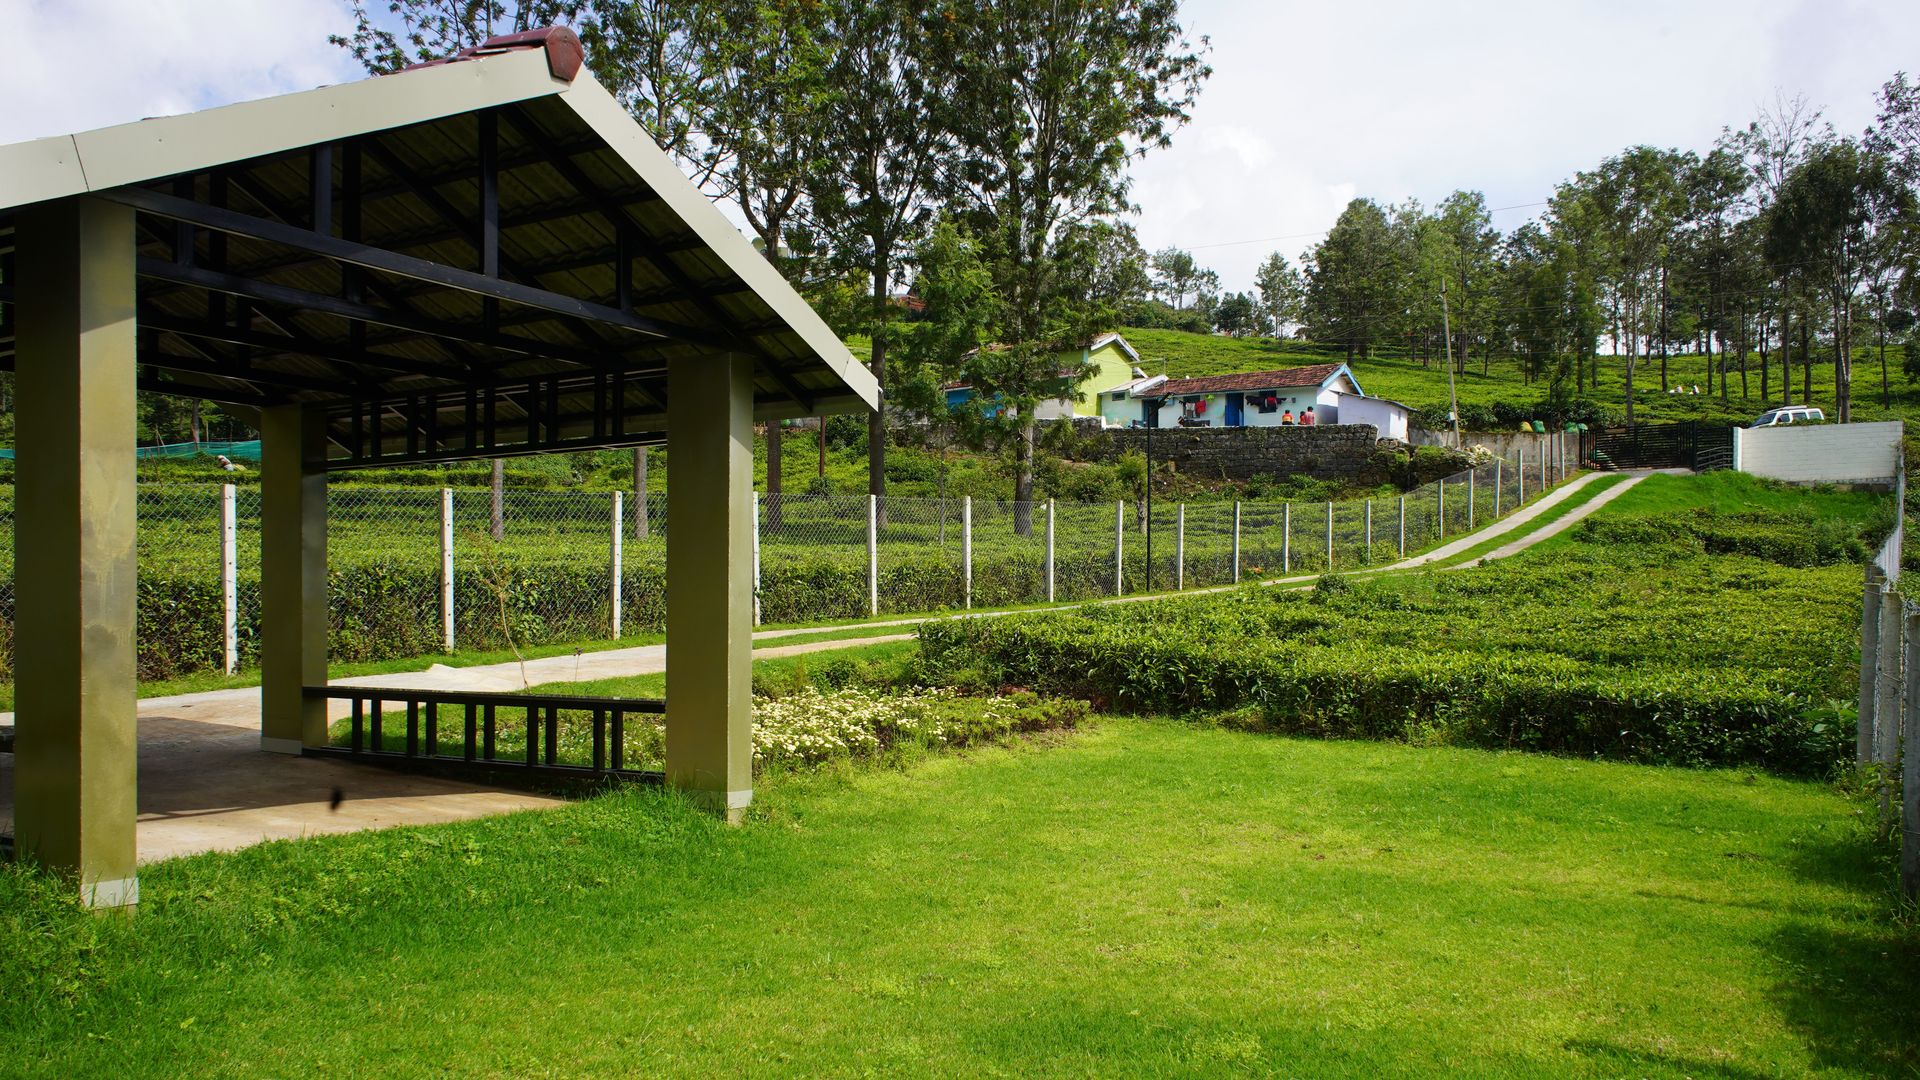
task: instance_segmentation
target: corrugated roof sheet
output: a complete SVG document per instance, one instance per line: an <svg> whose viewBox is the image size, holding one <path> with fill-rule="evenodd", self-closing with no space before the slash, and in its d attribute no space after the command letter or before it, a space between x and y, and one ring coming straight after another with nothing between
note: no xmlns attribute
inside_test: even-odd
<svg viewBox="0 0 1920 1080"><path fill-rule="evenodd" d="M1321 386L1342 368L1342 364L1323 364L1288 369L1180 379L1170 381L1158 389L1155 396L1185 396L1211 393L1252 391L1296 387Z"/></svg>

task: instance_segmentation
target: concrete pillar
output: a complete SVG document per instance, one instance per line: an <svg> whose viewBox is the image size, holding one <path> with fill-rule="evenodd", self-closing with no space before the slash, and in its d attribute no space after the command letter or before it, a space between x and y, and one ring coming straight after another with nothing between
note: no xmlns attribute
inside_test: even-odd
<svg viewBox="0 0 1920 1080"><path fill-rule="evenodd" d="M18 852L70 877L88 905L113 908L137 903L136 853L135 504L135 230L132 210L83 198L30 207L17 214L16 248L22 273L16 279L17 496L21 519L15 531L16 605L16 684L15 838Z"/></svg>
<svg viewBox="0 0 1920 1080"><path fill-rule="evenodd" d="M666 770L668 781L731 822L740 820L751 798L751 636L752 586L753 364L750 358L688 356L669 361L668 453L675 473L668 489L667 561L668 565Z"/></svg>
<svg viewBox="0 0 1920 1080"><path fill-rule="evenodd" d="M297 755L304 746L321 746L326 740L325 702L306 698L302 688L326 684L328 619L327 562L327 490L324 413L314 406L288 405L261 410L261 651L262 749Z"/></svg>

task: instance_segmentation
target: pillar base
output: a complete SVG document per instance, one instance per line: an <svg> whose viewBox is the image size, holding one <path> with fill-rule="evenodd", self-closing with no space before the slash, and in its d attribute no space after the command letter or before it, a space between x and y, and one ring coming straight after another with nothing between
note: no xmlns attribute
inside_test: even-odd
<svg viewBox="0 0 1920 1080"><path fill-rule="evenodd" d="M262 751L267 752L298 756L303 752L304 746L302 740L267 736L262 735L260 742Z"/></svg>
<svg viewBox="0 0 1920 1080"><path fill-rule="evenodd" d="M721 791L704 789L682 788L681 792L691 804L703 810L722 816L728 824L741 824L746 810L751 802L752 790Z"/></svg>
<svg viewBox="0 0 1920 1080"><path fill-rule="evenodd" d="M85 906L98 910L126 909L137 906L139 899L139 879L135 876L119 879L82 884L82 899Z"/></svg>

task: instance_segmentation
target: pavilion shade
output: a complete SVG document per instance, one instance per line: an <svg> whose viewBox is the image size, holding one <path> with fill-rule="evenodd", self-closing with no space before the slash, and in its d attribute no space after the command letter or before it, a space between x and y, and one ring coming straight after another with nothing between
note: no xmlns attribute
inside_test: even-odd
<svg viewBox="0 0 1920 1080"><path fill-rule="evenodd" d="M860 406L828 365L569 107L549 97L369 134L325 148L290 151L139 185L160 195L245 216L247 232L255 221L305 232L321 219L325 236L472 275L482 274L482 132L496 133L498 280L617 310L662 329L652 333L613 321L561 314L413 275L357 266L265 236L211 228L144 206L139 216L142 385L251 406L304 400L327 404L333 454L351 464L385 463L394 447L421 459L554 449L590 436L607 445L655 442L664 428L667 363L676 357L743 353L754 356L756 413L768 417L844 410ZM331 189L316 201L315 172ZM629 254L624 285L617 255Z"/></svg>

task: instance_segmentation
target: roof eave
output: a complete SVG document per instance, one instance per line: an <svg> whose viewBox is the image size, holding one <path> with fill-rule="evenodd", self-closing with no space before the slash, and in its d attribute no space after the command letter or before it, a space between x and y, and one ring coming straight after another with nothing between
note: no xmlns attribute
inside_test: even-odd
<svg viewBox="0 0 1920 1080"><path fill-rule="evenodd" d="M74 195L120 187L253 158L559 93L569 85L553 76L544 50L519 50L478 60L412 69L390 75L171 116L157 117L80 133L0 146L0 210Z"/></svg>
<svg viewBox="0 0 1920 1080"><path fill-rule="evenodd" d="M657 194L736 276L753 289L772 310L869 409L879 407L878 382L792 286L684 175L609 92L584 68L559 98Z"/></svg>

